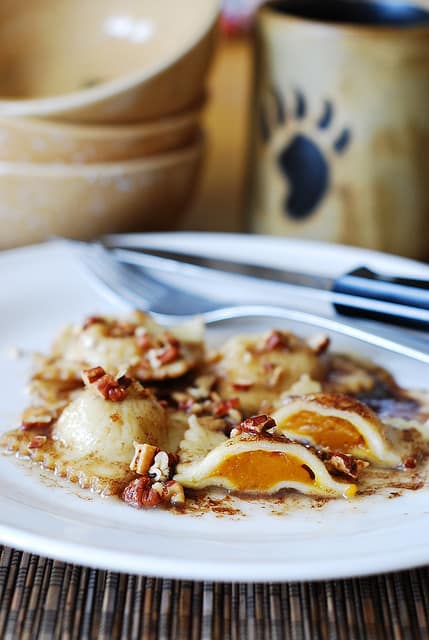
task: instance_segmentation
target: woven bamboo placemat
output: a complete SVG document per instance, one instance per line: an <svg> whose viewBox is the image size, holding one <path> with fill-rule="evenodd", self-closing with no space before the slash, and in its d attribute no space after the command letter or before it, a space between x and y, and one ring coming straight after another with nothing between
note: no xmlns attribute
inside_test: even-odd
<svg viewBox="0 0 429 640"><path fill-rule="evenodd" d="M420 569L367 578L314 583L250 584L230 584L183 581L142 577L86 568L52 560L0 546L0 639L11 640L37 638L49 640L56 638L68 640L95 639L108 640L121 639L228 640L362 640L369 639L398 640L429 639L429 568Z"/></svg>

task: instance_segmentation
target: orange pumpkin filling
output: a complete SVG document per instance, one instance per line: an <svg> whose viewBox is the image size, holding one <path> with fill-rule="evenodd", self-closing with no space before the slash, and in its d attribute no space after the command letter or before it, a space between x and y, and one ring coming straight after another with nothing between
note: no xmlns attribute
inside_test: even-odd
<svg viewBox="0 0 429 640"><path fill-rule="evenodd" d="M211 477L217 477L222 476L226 478L234 485L234 489L238 491L255 491L264 492L269 490L281 481L290 481L314 484L314 475L310 468L293 456L280 452L264 451L258 450L245 452L228 458L224 461L212 472Z"/></svg>
<svg viewBox="0 0 429 640"><path fill-rule="evenodd" d="M302 411L289 417L285 427L303 436L308 436L316 443L322 446L340 450L346 451L355 447L365 445L365 440L352 424L348 421L341 418L330 416L324 416L308 411Z"/></svg>

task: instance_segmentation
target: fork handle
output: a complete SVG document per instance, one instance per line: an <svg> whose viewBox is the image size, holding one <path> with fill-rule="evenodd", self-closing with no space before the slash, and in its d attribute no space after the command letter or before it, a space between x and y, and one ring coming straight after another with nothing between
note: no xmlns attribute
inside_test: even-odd
<svg viewBox="0 0 429 640"><path fill-rule="evenodd" d="M426 330L429 330L429 282L424 280L398 277L390 277L378 274L365 267L360 267L340 277L334 282L333 292L374 300L374 305L371 310L348 307L344 304L335 303L334 306L337 312L343 315L379 320L393 324ZM411 318L404 316L388 314L377 309L377 301L389 302L413 308L417 311L422 310L420 317Z"/></svg>

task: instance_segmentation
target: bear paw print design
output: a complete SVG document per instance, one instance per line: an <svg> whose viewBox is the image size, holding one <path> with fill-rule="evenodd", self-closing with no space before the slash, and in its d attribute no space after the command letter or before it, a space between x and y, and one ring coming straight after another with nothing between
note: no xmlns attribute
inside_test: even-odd
<svg viewBox="0 0 429 640"><path fill-rule="evenodd" d="M325 101L323 112L315 124L314 135L299 130L299 125L304 123L307 117L307 105L304 95L300 92L295 92L295 103L293 111L289 115L286 110L286 105L277 91L273 90L269 93L271 97L271 109L265 108L261 113L261 132L264 141L268 146L274 135L280 134L281 140L280 151L276 144L275 157L277 165L289 186L288 193L283 202L284 213L289 217L296 220L304 220L315 212L329 188L331 170L329 162L317 141L317 137L322 132L330 129L334 119L334 108L331 101ZM351 141L351 132L349 128L343 128L332 141L332 148L336 154L341 155L346 151ZM292 134L289 124L294 123Z"/></svg>

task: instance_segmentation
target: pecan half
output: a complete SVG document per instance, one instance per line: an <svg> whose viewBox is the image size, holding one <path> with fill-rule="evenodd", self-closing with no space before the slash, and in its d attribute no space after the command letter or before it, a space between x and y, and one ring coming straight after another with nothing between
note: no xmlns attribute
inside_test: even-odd
<svg viewBox="0 0 429 640"><path fill-rule="evenodd" d="M180 506L184 504L185 500L185 496L183 486L179 483L173 480L163 481L154 481L146 475L130 482L125 488L122 494L122 498L126 503L135 508L151 507L155 507L163 503L169 503L175 506Z"/></svg>
<svg viewBox="0 0 429 640"><path fill-rule="evenodd" d="M141 476L128 484L123 491L122 498L125 502L134 508L150 507L154 507L158 505L162 502L162 497L159 492L154 489L152 485L152 480L147 476Z"/></svg>

